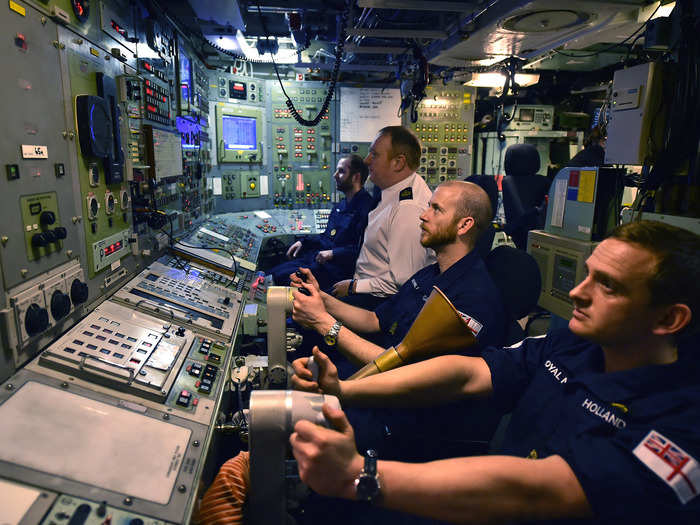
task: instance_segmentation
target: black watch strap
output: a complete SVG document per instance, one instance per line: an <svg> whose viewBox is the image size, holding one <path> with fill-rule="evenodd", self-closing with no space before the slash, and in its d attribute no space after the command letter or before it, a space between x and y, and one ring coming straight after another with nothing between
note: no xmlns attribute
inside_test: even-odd
<svg viewBox="0 0 700 525"><path fill-rule="evenodd" d="M355 481L356 493L358 500L373 503L377 502L381 497L381 486L377 470L377 452L371 449L366 452L364 459L364 467Z"/></svg>
<svg viewBox="0 0 700 525"><path fill-rule="evenodd" d="M370 476L377 476L377 462L378 456L376 451L372 449L368 449L365 455L363 472Z"/></svg>

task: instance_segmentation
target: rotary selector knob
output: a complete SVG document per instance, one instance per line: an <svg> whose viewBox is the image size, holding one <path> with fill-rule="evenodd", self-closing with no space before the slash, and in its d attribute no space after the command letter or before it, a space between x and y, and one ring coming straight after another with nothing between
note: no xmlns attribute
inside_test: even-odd
<svg viewBox="0 0 700 525"><path fill-rule="evenodd" d="M56 219L55 214L54 212L50 211L45 211L40 214L39 220L41 225L44 226L54 225Z"/></svg>
<svg viewBox="0 0 700 525"><path fill-rule="evenodd" d="M57 240L62 240L67 238L67 229L64 227L56 227L58 228L54 228L53 232Z"/></svg>
<svg viewBox="0 0 700 525"><path fill-rule="evenodd" d="M76 278L73 281L71 285L70 296L71 300L74 305L80 304L86 301L88 297L88 288L87 284L83 282Z"/></svg>
<svg viewBox="0 0 700 525"><path fill-rule="evenodd" d="M33 247L44 247L48 245L49 241L46 236L45 233L37 233L33 235L31 239L31 243Z"/></svg>
<svg viewBox="0 0 700 525"><path fill-rule="evenodd" d="M49 319L47 310L35 303L32 303L28 308L25 314L24 324L27 334L31 337L45 331L49 324Z"/></svg>
<svg viewBox="0 0 700 525"><path fill-rule="evenodd" d="M48 231L44 232L44 236L48 243L53 243L57 241L58 240L55 234L52 230L46 230Z"/></svg>
<svg viewBox="0 0 700 525"><path fill-rule="evenodd" d="M71 304L69 296L60 290L55 290L51 297L50 306L51 314L54 319L58 320L66 316L70 312Z"/></svg>

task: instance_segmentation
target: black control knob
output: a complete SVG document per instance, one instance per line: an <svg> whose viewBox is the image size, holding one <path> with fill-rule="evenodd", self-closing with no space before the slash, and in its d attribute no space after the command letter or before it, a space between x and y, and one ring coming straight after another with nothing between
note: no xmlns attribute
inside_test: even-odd
<svg viewBox="0 0 700 525"><path fill-rule="evenodd" d="M88 297L88 288L87 284L83 282L76 278L71 285L70 296L71 300L74 305L80 304L86 301Z"/></svg>
<svg viewBox="0 0 700 525"><path fill-rule="evenodd" d="M176 331L175 335L179 337L184 337L185 335L185 329L182 327L178 327Z"/></svg>
<svg viewBox="0 0 700 525"><path fill-rule="evenodd" d="M68 295L59 290L55 290L51 296L50 307L52 317L57 320L61 319L66 316L70 312L71 304L70 299Z"/></svg>
<svg viewBox="0 0 700 525"><path fill-rule="evenodd" d="M49 324L49 319L47 310L34 303L32 303L26 311L24 323L26 332L31 337L45 331Z"/></svg>
<svg viewBox="0 0 700 525"><path fill-rule="evenodd" d="M48 226L54 224L56 219L55 214L54 212L50 211L45 211L40 214L39 220L41 225L44 226Z"/></svg>
<svg viewBox="0 0 700 525"><path fill-rule="evenodd" d="M46 239L48 243L53 243L57 241L58 240L53 230L47 230L44 234L44 238Z"/></svg>
<svg viewBox="0 0 700 525"><path fill-rule="evenodd" d="M54 228L53 232L56 237L57 240L61 240L66 239L67 235L67 229L64 227L56 227L58 228Z"/></svg>
<svg viewBox="0 0 700 525"><path fill-rule="evenodd" d="M45 233L37 233L32 236L31 242L32 246L37 248L40 247L44 247L48 245L49 241L46 236Z"/></svg>

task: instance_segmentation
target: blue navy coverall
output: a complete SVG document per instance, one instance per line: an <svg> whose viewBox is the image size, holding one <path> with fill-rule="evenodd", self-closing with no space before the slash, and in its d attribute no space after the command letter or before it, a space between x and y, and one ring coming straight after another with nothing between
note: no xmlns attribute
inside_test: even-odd
<svg viewBox="0 0 700 525"><path fill-rule="evenodd" d="M294 272L300 267L308 267L317 279L322 289L326 289L336 282L352 277L362 241L370 209L373 204L372 196L363 188L349 201L343 200L335 205L329 217L327 227L322 234L301 239L302 247L297 258L280 264L271 269L268 273L272 275L276 284L282 286L289 285L289 275ZM333 258L329 262L319 265L314 261L318 251L333 250Z"/></svg>
<svg viewBox="0 0 700 525"><path fill-rule="evenodd" d="M593 520L574 523L617 524L681 524L700 523L700 366L696 347L679 350L679 361L669 365L648 366L605 374L602 348L565 330L554 331L544 338L530 338L510 349L486 349L482 354L491 371L495 403L504 411L514 411L501 452L510 455L541 458L557 454L569 464L581 485L595 515Z"/></svg>
<svg viewBox="0 0 700 525"><path fill-rule="evenodd" d="M502 344L506 321L504 308L500 293L490 276L482 259L476 252L472 251L456 262L440 275L438 263L422 268L401 286L397 294L392 296L374 310L378 318L384 337L383 346L395 346L403 339L432 291L433 286L437 286L448 298L458 311L470 318L470 326L481 347ZM475 349L467 350L468 355L479 355Z"/></svg>
<svg viewBox="0 0 700 525"><path fill-rule="evenodd" d="M471 455L485 451L485 446L491 438L502 415L492 409L489 402L479 399L469 399L435 407L398 409L352 410L351 422L360 426L356 431L359 446L366 444L378 447L382 459L413 460L428 460L457 455ZM382 347L395 346L403 339L435 285L442 290L458 311L467 318L478 343L475 347L465 348L464 355L480 355L480 349L490 345L502 345L506 323L506 316L500 292L490 277L483 259L473 250L440 274L438 264L427 266L415 274L391 297L375 310L383 333ZM391 435L386 439L379 437L377 429ZM442 443L434 446L434 436L440 436ZM454 413L467 414L464 418L454 419ZM338 368L346 378L345 365ZM338 360L337 354L331 357L335 364Z"/></svg>

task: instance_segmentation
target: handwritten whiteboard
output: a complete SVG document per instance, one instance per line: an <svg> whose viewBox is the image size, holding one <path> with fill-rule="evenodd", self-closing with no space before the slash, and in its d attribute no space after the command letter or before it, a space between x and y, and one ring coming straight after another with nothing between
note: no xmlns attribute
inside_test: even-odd
<svg viewBox="0 0 700 525"><path fill-rule="evenodd" d="M388 125L401 125L401 119L397 115L401 102L400 89L356 88L341 87L340 106L340 142L371 142L375 137L378 130Z"/></svg>

